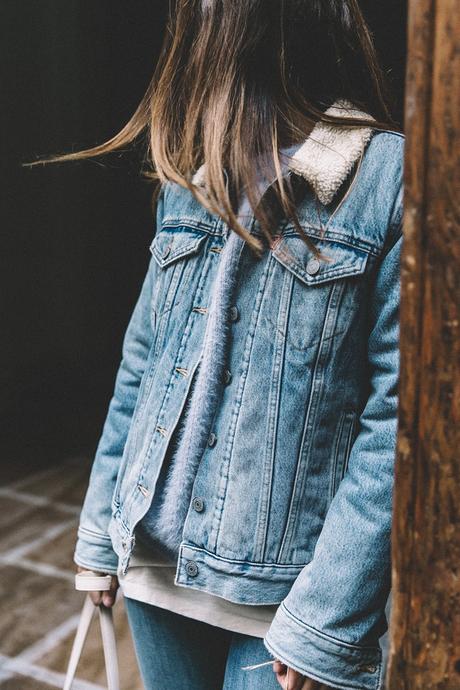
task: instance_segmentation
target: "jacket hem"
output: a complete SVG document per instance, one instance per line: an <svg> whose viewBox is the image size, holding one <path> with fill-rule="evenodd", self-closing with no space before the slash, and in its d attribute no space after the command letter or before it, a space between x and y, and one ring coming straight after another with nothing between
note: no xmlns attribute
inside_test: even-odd
<svg viewBox="0 0 460 690"><path fill-rule="evenodd" d="M340 641L310 627L291 614L282 602L263 641L265 647L274 657L303 675L341 690L382 690L382 653L379 647L360 646Z"/></svg>
<svg viewBox="0 0 460 690"><path fill-rule="evenodd" d="M222 597L229 601L240 604L267 605L279 604L291 589L293 582L306 564L295 565L270 563L254 563L242 560L228 559L212 553L203 548L181 543L176 569L174 584L199 590Z"/></svg>

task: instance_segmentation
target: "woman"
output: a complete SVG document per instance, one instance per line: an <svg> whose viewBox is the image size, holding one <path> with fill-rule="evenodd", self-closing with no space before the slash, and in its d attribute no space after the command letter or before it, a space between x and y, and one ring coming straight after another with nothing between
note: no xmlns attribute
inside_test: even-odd
<svg viewBox="0 0 460 690"><path fill-rule="evenodd" d="M119 134L99 147L52 160L82 158L112 151L147 133L152 176L159 184L149 267L125 335L122 358L82 510L74 559L80 568L113 574L111 592L92 594L94 603L112 606L120 582L145 687L252 689L382 688L382 662L379 638L387 628L384 610L390 587L391 504L397 418L399 267L401 245L403 137L391 123L382 78L370 36L356 0L177 0L172 7L162 55L149 89L134 116Z"/></svg>

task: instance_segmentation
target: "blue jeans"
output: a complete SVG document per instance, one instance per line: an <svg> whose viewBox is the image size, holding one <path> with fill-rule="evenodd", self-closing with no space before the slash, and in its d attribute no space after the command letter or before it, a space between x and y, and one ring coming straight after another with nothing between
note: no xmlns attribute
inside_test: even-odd
<svg viewBox="0 0 460 690"><path fill-rule="evenodd" d="M281 690L270 664L254 670L241 670L242 666L260 663L269 659L270 655L264 646L262 639L226 630L126 597L125 605L134 642L136 654L145 690L159 690L163 688L173 688L179 690Z"/></svg>

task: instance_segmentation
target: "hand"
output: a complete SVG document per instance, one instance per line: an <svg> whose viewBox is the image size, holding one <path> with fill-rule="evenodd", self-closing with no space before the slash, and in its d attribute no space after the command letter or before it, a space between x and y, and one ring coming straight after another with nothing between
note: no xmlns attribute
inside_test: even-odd
<svg viewBox="0 0 460 690"><path fill-rule="evenodd" d="M117 576L111 576L111 582L110 589L105 591L92 591L88 593L94 605L98 605L102 604L107 607L111 607L114 605L119 584ZM77 573L88 571L89 569L77 566ZM100 572L96 572L96 575L106 575L106 573Z"/></svg>
<svg viewBox="0 0 460 690"><path fill-rule="evenodd" d="M318 681L310 679L289 667L280 661L275 660L272 667L279 684L283 690L334 690L334 689Z"/></svg>

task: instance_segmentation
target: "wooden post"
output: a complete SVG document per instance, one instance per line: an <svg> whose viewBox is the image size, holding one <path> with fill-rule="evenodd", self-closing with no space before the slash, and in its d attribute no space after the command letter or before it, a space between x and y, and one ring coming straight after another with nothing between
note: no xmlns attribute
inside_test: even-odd
<svg viewBox="0 0 460 690"><path fill-rule="evenodd" d="M459 154L460 120L460 0L409 0L408 55L406 109L405 196L404 243L402 262L401 331L401 365L398 450L395 483L392 557L393 561L393 588L387 690L460 690L460 202L460 165Z"/></svg>

